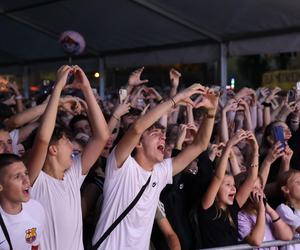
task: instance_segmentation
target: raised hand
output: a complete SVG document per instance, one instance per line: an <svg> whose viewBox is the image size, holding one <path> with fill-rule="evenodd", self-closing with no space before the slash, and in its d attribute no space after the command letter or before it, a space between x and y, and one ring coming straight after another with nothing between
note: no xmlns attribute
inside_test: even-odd
<svg viewBox="0 0 300 250"><path fill-rule="evenodd" d="M250 113L249 105L248 104L245 100L241 99L239 99L238 102L238 110L240 110L249 111Z"/></svg>
<svg viewBox="0 0 300 250"><path fill-rule="evenodd" d="M186 132L186 136L184 141L188 143L193 141L194 137L196 136L198 129L194 123L190 123L188 124L187 125Z"/></svg>
<svg viewBox="0 0 300 250"><path fill-rule="evenodd" d="M263 87L259 89L259 96L258 101L261 103L265 102L265 101L267 97L271 92L268 88L264 87Z"/></svg>
<svg viewBox="0 0 300 250"><path fill-rule="evenodd" d="M287 145L286 146L283 152L282 159L284 162L289 163L290 163L291 159L293 155L293 152L291 148Z"/></svg>
<svg viewBox="0 0 300 250"><path fill-rule="evenodd" d="M264 197L263 193L262 193L258 191L253 191L250 196L251 197L249 197L253 205L257 212L258 211L263 211L265 210Z"/></svg>
<svg viewBox="0 0 300 250"><path fill-rule="evenodd" d="M147 83L148 81L147 79L143 80L140 79L142 73L144 69L144 67L143 67L141 68L140 68L136 70L131 73L128 79L128 85L133 87L138 86L142 84Z"/></svg>
<svg viewBox="0 0 300 250"><path fill-rule="evenodd" d="M279 91L280 93L281 89L278 87L277 87L273 89L272 89L269 95L266 97L265 102L270 103L271 101L272 100L277 98L279 96L277 95Z"/></svg>
<svg viewBox="0 0 300 250"><path fill-rule="evenodd" d="M72 88L81 89L85 87L90 87L90 84L88 79L83 70L77 65L76 65L72 67L71 72L73 75L74 73L74 80L71 84L66 86L68 88Z"/></svg>
<svg viewBox="0 0 300 250"><path fill-rule="evenodd" d="M176 143L175 147L180 150L182 149L182 144L184 143L186 136L187 129L187 125L185 124L180 124L179 127L177 137Z"/></svg>
<svg viewBox="0 0 300 250"><path fill-rule="evenodd" d="M159 94L155 88L148 88L145 90L147 95L146 98L146 99L150 99L157 100L159 101L162 100L162 96Z"/></svg>
<svg viewBox="0 0 300 250"><path fill-rule="evenodd" d="M9 82L7 85L7 87L11 89L11 91L12 89L14 93L18 95L20 94L18 86L16 83L17 82Z"/></svg>
<svg viewBox="0 0 300 250"><path fill-rule="evenodd" d="M203 95L199 102L196 104L195 108L197 108L202 107L208 109L206 110L217 109L219 97L212 89L208 89Z"/></svg>
<svg viewBox="0 0 300 250"><path fill-rule="evenodd" d="M216 157L221 157L223 148L225 147L225 144L222 142L218 144L211 144L209 147L209 157L212 162Z"/></svg>
<svg viewBox="0 0 300 250"><path fill-rule="evenodd" d="M238 130L236 134L232 137L231 137L227 143L227 146L231 147L237 144L241 141L247 138L248 138L248 134L246 133L249 132L244 130L240 129L242 130Z"/></svg>
<svg viewBox="0 0 300 250"><path fill-rule="evenodd" d="M226 112L232 111L236 111L238 106L238 104L237 100L233 99L230 99L223 109L223 112L228 113Z"/></svg>
<svg viewBox="0 0 300 250"><path fill-rule="evenodd" d="M283 156L284 154L284 152L282 148L281 142L278 141L271 149L270 148L265 159L265 161L266 161L270 164L271 164L277 159Z"/></svg>
<svg viewBox="0 0 300 250"><path fill-rule="evenodd" d="M124 103L119 104L115 110L114 112L114 116L115 116L119 119L124 115L128 113L130 109L130 103L128 103L128 99L127 97L127 102L125 99Z"/></svg>
<svg viewBox="0 0 300 250"><path fill-rule="evenodd" d="M63 87L65 86L67 81L68 75L72 72L72 68L71 67L67 65L64 65L60 67L57 72L57 81L56 85L59 85Z"/></svg>
<svg viewBox="0 0 300 250"><path fill-rule="evenodd" d="M181 73L173 68L169 71L169 76L172 88L177 88L179 84L179 80L181 76Z"/></svg>
<svg viewBox="0 0 300 250"><path fill-rule="evenodd" d="M66 96L62 98L61 97L59 105L60 109L73 115L77 115L82 113L85 109L86 104L84 104L85 102L79 98L71 96Z"/></svg>
<svg viewBox="0 0 300 250"><path fill-rule="evenodd" d="M205 87L200 84L198 84L196 83L189 87L179 93L173 98L176 104L181 104L185 105L186 104L191 104L194 108L195 104L191 99L190 97L193 95L198 94L206 94L207 91Z"/></svg>
<svg viewBox="0 0 300 250"><path fill-rule="evenodd" d="M246 130L247 140L253 148L254 149L253 153L258 152L259 147L255 136L253 132L251 131L247 131Z"/></svg>

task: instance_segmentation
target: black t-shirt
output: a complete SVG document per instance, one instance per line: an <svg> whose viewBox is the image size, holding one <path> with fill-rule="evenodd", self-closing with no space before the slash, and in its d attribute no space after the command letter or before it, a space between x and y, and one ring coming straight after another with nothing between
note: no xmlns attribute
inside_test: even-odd
<svg viewBox="0 0 300 250"><path fill-rule="evenodd" d="M296 130L298 131L292 133L292 136L288 143L290 147L293 151L293 155L291 161L291 168L295 169L300 170L300 149L299 145L300 137L300 129Z"/></svg>
<svg viewBox="0 0 300 250"><path fill-rule="evenodd" d="M198 158L198 171L195 175L188 172L182 172L173 177L173 184L169 184L165 187L160 196L160 199L163 203L165 207L166 215L172 227L179 238L182 250L191 249L195 249L201 247L201 242L196 238L198 237L197 233L194 229L195 225L191 224L190 213L191 209L196 206L198 207L201 197L206 190L210 182L213 171L212 163L208 156L208 152L204 151ZM178 155L181 151L174 149L172 152L172 157ZM152 238L154 245L157 241L161 244L162 240L157 240ZM157 249L166 249L160 246Z"/></svg>
<svg viewBox="0 0 300 250"><path fill-rule="evenodd" d="M202 241L202 248L218 247L238 244L238 230L237 226L238 214L240 207L235 199L233 205L227 207L235 227L230 224L229 218L224 210L219 209L219 213L222 215L218 217L218 210L215 204L214 204L209 208L205 210L200 206L198 219L199 227L200 232Z"/></svg>

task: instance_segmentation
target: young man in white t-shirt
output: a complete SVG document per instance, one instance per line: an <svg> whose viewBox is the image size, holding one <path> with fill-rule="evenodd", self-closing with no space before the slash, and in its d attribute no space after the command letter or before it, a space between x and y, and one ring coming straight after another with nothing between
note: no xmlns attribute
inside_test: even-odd
<svg viewBox="0 0 300 250"><path fill-rule="evenodd" d="M106 122L99 106L94 96L92 89L88 80L82 69L77 66L63 66L58 70L57 81L39 127L28 163L29 176L32 187L32 196L40 202L45 207L46 217L45 236L41 244L42 248L48 250L83 250L82 231L82 218L80 194L80 187L88 171L98 158L109 137L109 132ZM67 87L78 88L83 92L87 106L87 111L91 126L92 134L81 155L72 159L72 154L73 146L66 133L59 128L55 128L55 124L61 91L65 87L67 80L69 74L74 74L74 82Z"/></svg>
<svg viewBox="0 0 300 250"><path fill-rule="evenodd" d="M218 102L218 97L199 84L195 84L179 93L169 100L160 104L141 117L129 128L108 158L105 176L104 193L104 200L100 219L97 224L93 240L93 246L107 229L128 206L151 175L151 180L140 199L130 212L104 241L98 249L139 249L137 250L149 249L149 245L151 232L156 209L159 199L160 192L167 184L172 182L172 176L180 172L194 159L203 151L207 148L212 132L216 110ZM165 136L164 132L160 127L152 126L159 118L174 106L182 101L194 105L189 97L195 94L203 94L203 100L198 105L207 109L208 114L199 129L193 143L186 147L182 152L172 159L164 159ZM131 157L131 153L136 148L136 153L134 157Z"/></svg>
<svg viewBox="0 0 300 250"><path fill-rule="evenodd" d="M45 221L45 215L43 207L36 201L31 199L29 193L30 183L27 170L20 158L17 155L4 153L0 155L0 210L5 226L6 226L13 249L19 249L26 250L39 249L39 245L41 240ZM0 229L0 250L9 250L9 245L8 241L2 229Z"/></svg>

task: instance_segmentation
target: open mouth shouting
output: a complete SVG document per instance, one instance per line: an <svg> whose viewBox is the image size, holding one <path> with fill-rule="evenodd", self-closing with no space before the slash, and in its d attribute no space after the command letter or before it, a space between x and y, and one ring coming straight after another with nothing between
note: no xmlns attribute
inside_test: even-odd
<svg viewBox="0 0 300 250"><path fill-rule="evenodd" d="M160 144L157 148L160 153L163 154L164 154L165 146L164 144Z"/></svg>
<svg viewBox="0 0 300 250"><path fill-rule="evenodd" d="M23 193L25 197L29 197L29 193L30 187L27 187L23 189Z"/></svg>
<svg viewBox="0 0 300 250"><path fill-rule="evenodd" d="M228 196L231 201L233 201L235 197L235 193L236 195L235 191L234 193L230 193Z"/></svg>

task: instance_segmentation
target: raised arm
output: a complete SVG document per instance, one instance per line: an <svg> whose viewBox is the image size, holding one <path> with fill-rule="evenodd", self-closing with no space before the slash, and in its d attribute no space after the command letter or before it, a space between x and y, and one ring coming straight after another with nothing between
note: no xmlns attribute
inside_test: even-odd
<svg viewBox="0 0 300 250"><path fill-rule="evenodd" d="M22 126L26 124L31 122L40 116L44 113L47 105L47 103L44 103L28 109L22 112L16 114L12 116L4 121L5 126L10 130L21 127Z"/></svg>
<svg viewBox="0 0 300 250"><path fill-rule="evenodd" d="M37 132L34 143L29 160L27 164L30 181L32 186L41 171L45 161L48 149L48 147L55 125L60 95L62 90L66 83L68 74L71 70L71 67L65 65L60 68L57 73L57 80L56 84L41 121L40 126Z"/></svg>
<svg viewBox="0 0 300 250"><path fill-rule="evenodd" d="M251 114L250 111L248 103L242 99L239 100L239 105L243 108L245 117L244 124L244 129L247 130L253 131L252 126Z"/></svg>
<svg viewBox="0 0 300 250"><path fill-rule="evenodd" d="M251 192L255 182L257 180L259 161L258 156L259 158L258 148L259 148L254 134L250 131L247 131L247 139L252 147L252 162L248 168L248 174L246 179L237 192L236 197L236 199L240 207L244 205L248 198Z"/></svg>
<svg viewBox="0 0 300 250"><path fill-rule="evenodd" d="M148 128L155 122L165 113L170 109L180 102L188 102L193 104L191 100L190 101L190 96L194 94L200 94L204 93L204 87L199 84L195 84L190 87L179 93L172 98L158 105L139 118L127 131L120 141L116 147L115 155L116 155L117 166L121 167L129 155L133 150L137 144L143 132Z"/></svg>
<svg viewBox="0 0 300 250"><path fill-rule="evenodd" d="M128 113L130 109L130 103L127 102L128 98L125 99L127 100L123 103L120 103L114 111L112 115L109 120L108 125L108 126L110 133L116 128L117 128L120 123L122 116Z"/></svg>
<svg viewBox="0 0 300 250"><path fill-rule="evenodd" d="M73 84L70 86L81 89L84 95L87 104L87 108L88 118L90 122L92 132L92 136L90 138L81 155L82 171L83 174L87 174L89 170L96 161L100 155L110 135L110 133L107 124L100 108L98 104L94 95L88 79L83 71L79 66L75 66L74 69L75 78Z"/></svg>
<svg viewBox="0 0 300 250"><path fill-rule="evenodd" d="M202 207L203 209L207 209L212 206L214 202L219 189L223 181L225 174L228 162L228 159L233 146L239 142L240 141L246 138L247 136L246 132L242 130L240 130L228 141L224 149L223 150L222 155L219 161L214 174L208 188L201 201Z"/></svg>
<svg viewBox="0 0 300 250"><path fill-rule="evenodd" d="M233 150L232 149L230 155L229 160L230 164L231 174L234 176L238 175L241 171L241 168L240 168L238 160L235 154L235 151Z"/></svg>
<svg viewBox="0 0 300 250"><path fill-rule="evenodd" d="M170 97L172 97L176 95L177 93L177 89L179 85L179 81L181 76L181 73L178 71L172 68L169 72L169 76L171 84L170 95Z"/></svg>
<svg viewBox="0 0 300 250"><path fill-rule="evenodd" d="M249 244L253 246L259 246L263 242L265 233L266 210L263 200L263 195L257 192L253 192L251 196L252 203L254 204L254 207L257 212L256 219L256 221L250 233L245 237L245 241ZM240 217L239 219L239 223L243 223L243 221L240 221ZM243 225L240 226L243 227Z"/></svg>
<svg viewBox="0 0 300 250"><path fill-rule="evenodd" d="M209 91L204 95L202 100L198 107L202 107L207 109L207 113L206 117L199 128L197 133L192 143L187 146L182 152L173 159L173 176L180 172L202 152L207 149L211 136L214 124L214 120L218 104L218 97L213 93Z"/></svg>
<svg viewBox="0 0 300 250"><path fill-rule="evenodd" d="M142 73L144 69L144 67L141 67L130 74L129 79L128 77L127 87L126 87L128 95L130 95L135 87L136 87L143 84L148 82L148 80L147 79L143 80L140 79Z"/></svg>
<svg viewBox="0 0 300 250"><path fill-rule="evenodd" d="M229 100L225 107L222 109L221 114L221 126L220 130L221 140L223 142L227 142L229 138L228 124L227 117L227 112L232 111L236 111L237 107L237 101L234 99L230 99L232 100Z"/></svg>
<svg viewBox="0 0 300 250"><path fill-rule="evenodd" d="M288 241L293 239L293 232L289 225L283 220L282 220L277 212L268 204L266 204L266 211L270 216L273 222L272 227L273 234L274 234L277 240L284 240Z"/></svg>
<svg viewBox="0 0 300 250"><path fill-rule="evenodd" d="M267 155L263 161L260 168L259 173L262 178L263 181L262 186L265 187L265 185L266 185L272 163L278 158L283 156L284 152L282 150L281 142L277 142L273 147L274 148L269 149Z"/></svg>

